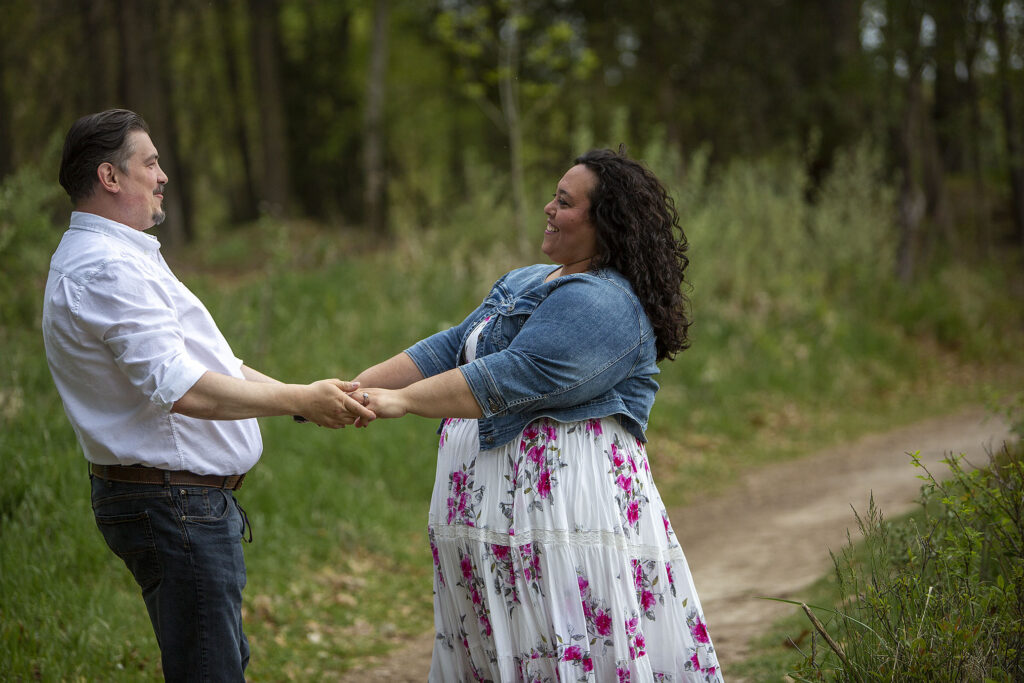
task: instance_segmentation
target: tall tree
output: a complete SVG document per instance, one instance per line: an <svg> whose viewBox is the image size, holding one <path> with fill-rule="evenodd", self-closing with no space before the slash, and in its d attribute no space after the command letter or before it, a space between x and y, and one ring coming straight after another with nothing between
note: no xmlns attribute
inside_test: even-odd
<svg viewBox="0 0 1024 683"><path fill-rule="evenodd" d="M257 184L252 156L252 147L245 114L246 95L243 88L242 75L244 50L240 49L236 38L237 8L234 3L222 2L215 5L213 18L217 29L224 67L227 98L225 104L227 114L224 124L227 129L226 139L233 141L238 157L237 172L232 176L239 180L231 183L231 214L234 221L251 221L258 216L259 202L256 188Z"/></svg>
<svg viewBox="0 0 1024 683"><path fill-rule="evenodd" d="M139 2L126 2L117 4L117 17L121 47L120 96L125 105L141 114L149 123L154 141L161 154L161 164L172 183L166 197L167 217L160 229L161 236L173 250L191 239L191 217L187 215L190 205L188 175L180 164L174 118L167 83L163 57L167 48L163 42L169 40L168 31L157 31L156 26L161 4L153 0Z"/></svg>
<svg viewBox="0 0 1024 683"><path fill-rule="evenodd" d="M333 223L361 222L365 199L362 155L363 111L360 100L365 84L364 63L354 61L353 36L361 24L354 21L354 16L365 20L370 14L366 8L353 9L354 2L316 3L303 0L282 1L283 92L290 152L291 183L296 204L308 216Z"/></svg>
<svg viewBox="0 0 1024 683"><path fill-rule="evenodd" d="M567 83L582 79L594 66L593 54L584 44L578 27L567 17L559 15L557 6L544 5L542 1L524 4L524 0L490 0L482 3L459 1L445 3L435 22L435 30L443 45L457 57L459 65L456 76L463 86L463 93L475 102L504 135L509 158L509 181L512 191L513 217L519 251L526 252L529 243L525 220L523 140L525 128L554 102L556 94L566 88ZM545 23L535 21L536 16L545 16Z"/></svg>
<svg viewBox="0 0 1024 683"><path fill-rule="evenodd" d="M10 61L7 52L10 42L7 37L5 29L0 28L0 181L14 170L12 126L11 128L12 111L7 93L7 72Z"/></svg>
<svg viewBox="0 0 1024 683"><path fill-rule="evenodd" d="M280 75L281 54L279 28L279 9L277 0L251 0L251 49L255 66L261 143L260 190L266 212L273 216L283 216L288 211L290 195L289 151L284 103L284 91Z"/></svg>
<svg viewBox="0 0 1024 683"><path fill-rule="evenodd" d="M387 182L384 156L386 147L384 120L388 50L389 16L388 0L375 0L374 4L370 64L368 71L364 125L364 170L366 177L365 204L366 226L377 234L387 232Z"/></svg>
<svg viewBox="0 0 1024 683"><path fill-rule="evenodd" d="M1022 248L1024 248L1024 146L1021 142L1021 132L1015 99L1015 90L1011 68L1011 39L1009 32L1006 11L1008 6L1004 0L994 0L992 9L998 57L997 61L1000 97L1000 108L1003 120L1011 199L1012 221ZM1016 10L1021 11L1018 4Z"/></svg>

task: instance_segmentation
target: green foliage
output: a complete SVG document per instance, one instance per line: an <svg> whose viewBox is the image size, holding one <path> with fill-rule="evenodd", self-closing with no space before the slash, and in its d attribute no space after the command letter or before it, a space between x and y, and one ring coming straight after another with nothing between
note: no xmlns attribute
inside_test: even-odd
<svg viewBox="0 0 1024 683"><path fill-rule="evenodd" d="M822 292L844 298L870 291L872 284L891 280L896 232L889 209L894 195L882 176L881 154L867 140L837 155L835 169L823 181L813 204L805 199L809 181L804 164L794 155L769 156L756 161L731 164L712 177L707 174L706 152L698 152L690 163L680 204L686 230L692 246L693 281L713 299L750 304L771 299L778 306L799 306L806 292Z"/></svg>
<svg viewBox="0 0 1024 683"><path fill-rule="evenodd" d="M888 681L1016 681L1024 677L1024 521L1024 448L1019 445L991 457L986 469L975 469L960 456L946 458L951 477L940 480L914 456L914 465L923 469L922 518L895 525L887 522L872 502L865 516L858 515L857 523L864 538L862 548L847 547L840 556L834 556L839 595L846 597L831 625L836 636L838 651L822 657L810 656L798 670L797 680Z"/></svg>
<svg viewBox="0 0 1024 683"><path fill-rule="evenodd" d="M38 163L25 166L0 184L0 302L0 327L30 325L39 318L42 302L42 293L50 257L60 233L54 227L65 221L68 204L63 191L54 179L59 157L59 141L55 136Z"/></svg>
<svg viewBox="0 0 1024 683"><path fill-rule="evenodd" d="M492 111L509 106L506 101L496 106L499 97L494 89L503 80L512 79L524 98L524 110L553 97L570 82L584 80L598 66L595 54L586 44L580 28L571 21L569 15L562 16L556 11L520 1L468 4L442 9L436 14L433 24L434 33L442 47L451 53L457 64L455 72L464 96L480 103ZM509 62L512 41L517 45L518 60ZM537 22L536 17L542 10L546 19Z"/></svg>
<svg viewBox="0 0 1024 683"><path fill-rule="evenodd" d="M980 396L981 385L1018 382L1020 363L1014 315L997 320L992 335L1007 339L1004 361L1015 369L992 380L971 365L954 385L928 347L904 329L897 314L883 314L861 301L876 300L875 287L892 279L884 269L848 272L830 279L819 248L790 238L829 220L835 237L873 228L863 214L843 209L840 189L800 207L804 178L795 161L776 158L711 174L701 153L686 160L686 183L673 176L684 165L669 151L651 160L676 193L693 247L694 347L664 366L650 430L652 461L663 497L674 507L695 491L720 489L749 467L806 452L858 433L950 409ZM244 613L253 653L253 680L334 680L359 657L382 652L404 636L430 627L430 559L422 522L433 484L436 421L414 418L337 432L276 418L261 421L266 452L238 495L254 526L255 543L245 548L250 571ZM466 194L446 207L445 220L423 228L412 199L395 203L396 235L386 246L361 233L264 218L236 233L203 232L204 244L168 257L177 273L205 302L238 356L255 368L286 381L305 382L328 376L349 377L467 314L502 272L522 264L510 255L510 211L501 177L487 164L470 156ZM49 377L34 315L6 323L0 338L0 535L0 679L158 679L157 647L136 587L93 527L83 460ZM38 176L19 193L18 226L34 226L51 240L20 236L20 249L53 249L58 235L42 178ZM28 253L12 297L37 310L46 258ZM847 174L851 192L873 197L882 191L866 152ZM970 295L985 311L1006 296L998 278L977 275ZM782 274L763 258L778 257L811 270L802 274ZM757 247L736 223L740 216L755 228ZM906 306L907 293L891 289L893 310ZM935 286L955 287L959 280L937 278ZM786 222L791 211L799 211L798 228ZM550 194L551 177L536 184Z"/></svg>

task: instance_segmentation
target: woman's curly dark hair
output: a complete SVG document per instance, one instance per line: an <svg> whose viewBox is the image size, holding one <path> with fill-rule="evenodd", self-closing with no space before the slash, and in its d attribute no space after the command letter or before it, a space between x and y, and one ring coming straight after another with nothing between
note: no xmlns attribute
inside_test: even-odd
<svg viewBox="0 0 1024 683"><path fill-rule="evenodd" d="M686 285L684 273L689 261L685 253L688 246L673 199L662 184L649 169L626 156L622 146L617 152L607 149L591 150L575 159L575 164L583 164L596 175L597 181L590 195L590 218L596 229L598 254L591 264L592 269L609 266L621 272L629 281L642 304L656 335L657 360L674 359L675 355L689 346L687 332L690 325L690 303L682 288Z"/></svg>

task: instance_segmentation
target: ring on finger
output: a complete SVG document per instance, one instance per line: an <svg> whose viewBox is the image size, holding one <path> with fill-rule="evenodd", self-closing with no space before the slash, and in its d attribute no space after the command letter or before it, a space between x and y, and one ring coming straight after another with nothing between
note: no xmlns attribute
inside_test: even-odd
<svg viewBox="0 0 1024 683"><path fill-rule="evenodd" d="M368 405L369 401L369 397L368 393L364 392L362 394L363 403L362 401L363 406Z"/></svg>

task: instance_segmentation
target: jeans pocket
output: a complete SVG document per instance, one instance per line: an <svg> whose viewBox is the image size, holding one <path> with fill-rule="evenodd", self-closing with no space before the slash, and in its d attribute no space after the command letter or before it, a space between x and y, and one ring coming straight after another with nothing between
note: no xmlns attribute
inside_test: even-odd
<svg viewBox="0 0 1024 683"><path fill-rule="evenodd" d="M108 546L116 555L122 559L144 593L158 585L162 578L162 571L149 513L144 511L136 513L121 515L95 515L96 523Z"/></svg>
<svg viewBox="0 0 1024 683"><path fill-rule="evenodd" d="M234 501L230 492L222 489L203 487L191 487L193 488L180 489L175 499L183 521L190 523L216 523L224 521L234 510Z"/></svg>

